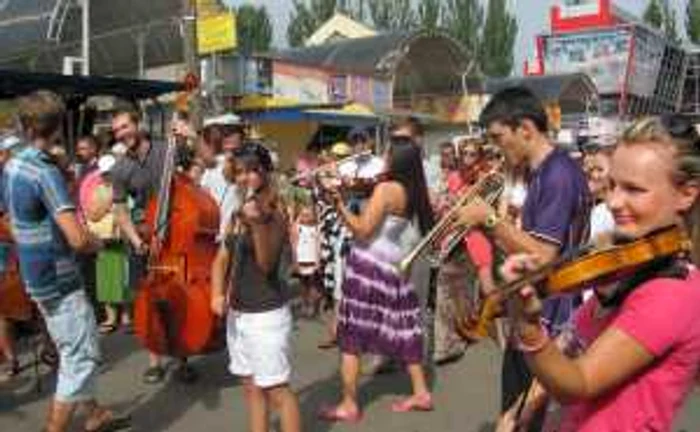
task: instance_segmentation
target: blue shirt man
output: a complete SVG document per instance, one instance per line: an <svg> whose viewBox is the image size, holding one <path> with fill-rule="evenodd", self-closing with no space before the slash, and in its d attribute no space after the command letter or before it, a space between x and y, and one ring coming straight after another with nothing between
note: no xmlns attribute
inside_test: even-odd
<svg viewBox="0 0 700 432"><path fill-rule="evenodd" d="M63 296L82 287L82 283L75 259L75 255L55 221L55 215L65 211L74 211L75 207L70 196L64 179L57 166L53 163L50 155L38 149L31 147L22 150L10 160L3 170L3 201L12 222L12 227L16 240L21 272L28 293L35 301L44 301Z"/></svg>

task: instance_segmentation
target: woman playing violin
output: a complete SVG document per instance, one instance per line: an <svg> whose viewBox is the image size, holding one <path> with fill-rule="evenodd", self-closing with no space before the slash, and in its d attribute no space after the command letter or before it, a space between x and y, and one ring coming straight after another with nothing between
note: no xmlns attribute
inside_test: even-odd
<svg viewBox="0 0 700 432"><path fill-rule="evenodd" d="M519 401L501 418L499 431L517 430L527 424L529 416L549 397L563 406L557 419L550 410L545 430L594 432L617 431L671 431L673 419L689 393L700 366L700 289L700 272L688 261L675 257L665 268L646 275L641 281L638 271L632 284L627 279L595 288L595 294L578 310L570 343L554 343L542 328L540 321L541 303L530 286L521 290L510 306L515 335L537 382L526 394L527 401L519 416ZM675 115L641 120L626 131L612 157L611 173L612 187L607 201L614 216L616 235L631 239L639 239L661 229L677 225L686 228L692 240L691 261L697 264L700 253L700 138L691 123ZM504 266L504 275L510 280L534 267L532 260L523 255L510 257ZM563 353L578 354L575 359Z"/></svg>

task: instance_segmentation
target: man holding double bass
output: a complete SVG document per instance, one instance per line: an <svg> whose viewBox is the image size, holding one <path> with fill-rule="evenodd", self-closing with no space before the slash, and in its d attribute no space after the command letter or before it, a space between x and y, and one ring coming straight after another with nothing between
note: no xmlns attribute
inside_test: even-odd
<svg viewBox="0 0 700 432"><path fill-rule="evenodd" d="M481 114L481 123L486 129L487 138L500 148L506 159L506 163L511 169L524 168L529 172L527 179L527 196L522 211L522 230L500 218L494 209L478 199L462 209L459 220L464 224L485 227L507 254L526 253L537 255L542 262L548 262L581 245L587 237L590 210L592 202L584 173L579 165L569 157L566 151L555 147L548 139L548 118L541 101L528 90L523 88L508 88L494 95ZM502 411L504 412L529 388L532 378L522 353L509 343L504 354L502 369ZM550 333L556 335L569 324L577 299L573 296L561 296L546 300L543 318ZM539 415L536 420L530 423L530 430L540 430L543 415Z"/></svg>
<svg viewBox="0 0 700 432"><path fill-rule="evenodd" d="M146 275L150 243L148 236L149 229L146 225L145 212L149 201L158 195L167 152L166 143L153 140L140 129L140 115L137 109L127 102L117 108L112 119L112 130L116 141L125 145L127 149L126 156L119 158L112 171L114 212L117 225L131 246L129 253L129 274L130 286L134 289ZM152 352L149 355L149 366L143 375L143 382L151 384L162 382L166 376L160 355ZM180 359L180 364L176 376L183 382L188 383L196 380L197 374L187 363L186 359ZM176 132L181 133L184 128L178 128ZM132 208L128 207L131 199Z"/></svg>

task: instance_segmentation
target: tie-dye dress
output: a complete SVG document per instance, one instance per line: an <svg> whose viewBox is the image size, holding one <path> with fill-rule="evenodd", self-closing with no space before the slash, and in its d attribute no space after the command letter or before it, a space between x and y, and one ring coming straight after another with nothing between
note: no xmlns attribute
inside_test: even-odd
<svg viewBox="0 0 700 432"><path fill-rule="evenodd" d="M405 277L398 272L395 266L421 239L417 224L401 217L390 215L385 218L373 239L367 242L355 241L346 260L346 270L342 287L343 293L339 309L338 339L341 350L346 353L361 354L366 353L379 354L407 363L417 363L422 360L423 350L423 338L419 300L409 275Z"/></svg>

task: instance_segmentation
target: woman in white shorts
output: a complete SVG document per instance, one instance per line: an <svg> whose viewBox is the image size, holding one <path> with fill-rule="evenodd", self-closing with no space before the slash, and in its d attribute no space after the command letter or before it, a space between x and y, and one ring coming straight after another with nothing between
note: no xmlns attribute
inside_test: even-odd
<svg viewBox="0 0 700 432"><path fill-rule="evenodd" d="M281 269L286 247L289 242L286 221L275 190L269 185L269 174L273 167L268 151L260 144L248 143L236 151L235 156L245 178L248 199L231 221L226 238L213 265L212 274L213 283L212 308L219 315L227 314L227 340L230 359L229 368L231 373L242 378L249 415L250 432L268 432L269 405L280 412L282 432L301 431L298 401L290 386L289 342L292 326L292 317ZM227 272L230 276L227 290Z"/></svg>

